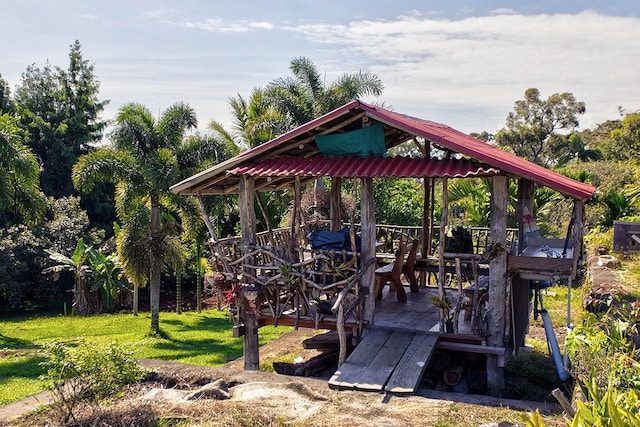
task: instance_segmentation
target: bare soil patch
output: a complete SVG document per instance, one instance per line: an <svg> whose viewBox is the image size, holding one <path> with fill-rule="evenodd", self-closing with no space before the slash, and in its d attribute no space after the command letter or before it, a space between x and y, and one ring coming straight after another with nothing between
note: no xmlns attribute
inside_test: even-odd
<svg viewBox="0 0 640 427"><path fill-rule="evenodd" d="M74 425L133 426L163 425L170 426L347 426L351 427L387 425L398 426L475 426L491 422L506 426L514 424L523 425L526 412L538 408L544 413L547 427L565 425L562 416L555 413L556 406L542 403L420 390L414 397L352 391L338 391L329 389L326 378L293 377L260 371L244 371L242 358L221 367L216 368L145 359L139 362L151 371L146 381L127 387L119 397L100 407L86 407L79 411ZM261 348L261 362L276 359L295 351L304 359L313 356L316 350L303 350L301 342L315 331L301 329L284 335ZM41 412L0 425L26 426L39 425L51 425L51 412Z"/></svg>

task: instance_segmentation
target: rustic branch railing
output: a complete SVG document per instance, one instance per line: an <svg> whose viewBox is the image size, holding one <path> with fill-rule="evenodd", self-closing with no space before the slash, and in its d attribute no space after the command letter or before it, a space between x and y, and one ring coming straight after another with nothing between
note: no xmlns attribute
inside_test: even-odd
<svg viewBox="0 0 640 427"><path fill-rule="evenodd" d="M293 325L298 326L301 320L310 321L318 328L319 322L326 317L336 316L336 321L344 323L346 317L362 326L364 303L369 284L360 287L361 270L357 263L357 254L344 250L309 250L304 239L293 243L290 228L281 228L256 234L256 245L245 245L238 236L210 242L213 268L224 274L228 281L236 283L252 283L261 287L262 297L261 311L266 315L271 315L276 326L284 316L295 319ZM472 237L475 254L450 254L450 261L456 261L453 273L459 278L466 276L476 284L472 300L472 322L477 330L478 286L478 260L490 243L489 228L471 227L469 231ZM421 239L422 227L414 226L376 225L377 252L393 251L402 242ZM327 222L319 222L305 225L309 230L329 227ZM507 229L508 245L514 241L517 235L517 229ZM462 293L458 282L459 299L454 308L455 315L460 311ZM460 261L472 264L473 274L466 273L469 267L460 269ZM368 260L367 266L376 260Z"/></svg>
<svg viewBox="0 0 640 427"><path fill-rule="evenodd" d="M238 283L258 285L262 295L260 308L262 312L271 316L276 326L283 316L294 317L296 328L303 317L312 320L317 328L321 317L334 315L331 308L337 298L348 301L347 316L352 316L354 322L360 322L362 317L361 306L364 294L360 285L360 271L355 254L348 251L322 250L301 250L293 262L289 257L290 253L279 246L247 246L247 253L240 255L239 245L234 244L235 251L218 250L215 256L220 258L223 252L236 254L236 259L224 258L224 262L217 261L215 265L223 265L227 266L226 277Z"/></svg>

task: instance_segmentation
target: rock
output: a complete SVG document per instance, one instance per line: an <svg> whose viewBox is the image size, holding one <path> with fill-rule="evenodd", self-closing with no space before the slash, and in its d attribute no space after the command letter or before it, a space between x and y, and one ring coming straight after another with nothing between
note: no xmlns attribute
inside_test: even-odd
<svg viewBox="0 0 640 427"><path fill-rule="evenodd" d="M620 267L620 262L618 261L616 257L608 255L600 255L598 258L597 265L600 267L604 267L612 269L616 269L616 268Z"/></svg>
<svg viewBox="0 0 640 427"><path fill-rule="evenodd" d="M184 396L184 400L210 399L221 400L225 400L230 398L230 396L226 382L222 379L218 379L212 383L207 384L196 390Z"/></svg>

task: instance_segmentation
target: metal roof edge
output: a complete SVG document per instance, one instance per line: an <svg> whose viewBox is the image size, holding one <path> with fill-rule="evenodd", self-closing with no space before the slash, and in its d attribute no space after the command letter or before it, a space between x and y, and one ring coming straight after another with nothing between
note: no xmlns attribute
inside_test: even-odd
<svg viewBox="0 0 640 427"><path fill-rule="evenodd" d="M585 201L591 198L596 189L594 186L574 180L568 177L493 146L455 129L447 125L418 118L378 108L360 101L360 108L366 111L368 115L374 119L416 135L424 137L462 154L468 155L483 162L497 167L504 171L528 178L536 182L554 189L562 193ZM489 152L485 153L471 149L460 142L441 134L437 134L412 123L416 121L429 127L438 127L455 134L459 137L475 144L482 144L482 149ZM500 153L499 157L490 156L491 152ZM543 175L550 174L549 180L544 179ZM518 166L526 162L526 168ZM533 173L537 169L541 174ZM503 155L508 159L502 160ZM401 116L399 119L393 116Z"/></svg>
<svg viewBox="0 0 640 427"><path fill-rule="evenodd" d="M322 124L327 121L331 120L352 109L359 109L361 102L356 99L336 109L305 124L283 134L265 143L246 151L175 184L168 189L174 193L180 194L193 185L201 183L209 177L223 171L236 166L242 162L249 160L277 146L283 141L295 136L302 134Z"/></svg>

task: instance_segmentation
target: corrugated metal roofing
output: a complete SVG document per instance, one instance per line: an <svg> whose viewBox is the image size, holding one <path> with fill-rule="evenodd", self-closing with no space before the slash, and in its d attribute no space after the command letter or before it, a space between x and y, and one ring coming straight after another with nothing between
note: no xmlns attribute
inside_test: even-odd
<svg viewBox="0 0 640 427"><path fill-rule="evenodd" d="M584 200L589 199L595 190L593 186L579 182L540 166L456 130L448 126L375 107L356 100L263 144L191 177L171 187L172 192L183 194L217 194L237 191L239 176L226 173L239 167L247 167L284 156L306 159L320 155L315 140L315 135L323 135L350 130L360 127L367 121L378 121L385 125L385 142L388 149L412 138L421 137L436 144L441 148L455 152L492 167L501 172L525 178L575 198ZM280 178L280 183L290 178L287 176Z"/></svg>
<svg viewBox="0 0 640 427"><path fill-rule="evenodd" d="M485 162L517 176L524 177L565 194L581 199L589 199L595 190L593 186L579 182L521 158L515 155L472 137L445 125L381 109L361 103L361 107L370 113L369 115L391 126L398 127L408 132L414 133L454 151L471 157L480 161Z"/></svg>
<svg viewBox="0 0 640 427"><path fill-rule="evenodd" d="M353 156L341 157L317 156L306 158L285 156L278 158L271 159L255 164L248 164L226 171L231 175L245 175L267 177L302 176L373 177L461 177L495 175L500 171L488 165L465 159L430 159L403 157L393 157L371 156L365 158Z"/></svg>

